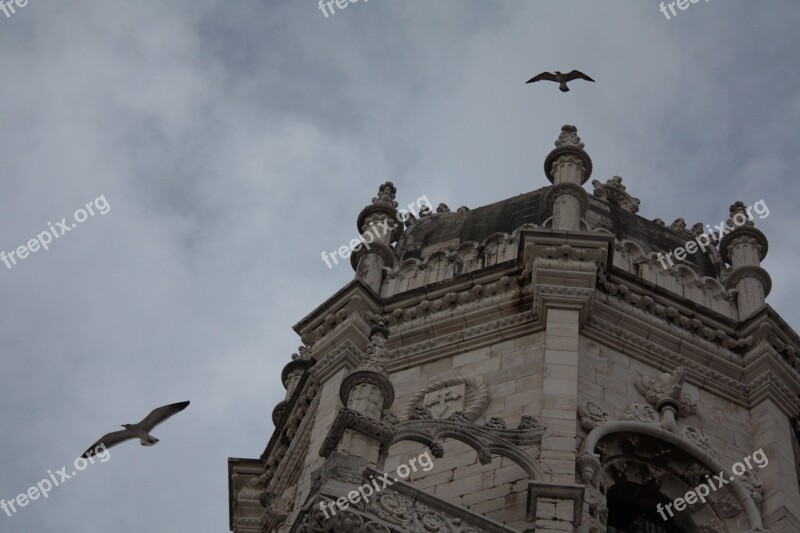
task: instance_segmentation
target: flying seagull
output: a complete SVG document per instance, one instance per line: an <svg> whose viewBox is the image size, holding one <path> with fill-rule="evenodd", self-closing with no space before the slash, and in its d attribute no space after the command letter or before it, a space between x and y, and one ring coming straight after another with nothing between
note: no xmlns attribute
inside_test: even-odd
<svg viewBox="0 0 800 533"><path fill-rule="evenodd" d="M547 80L556 82L560 84L559 89L563 92L567 92L570 90L567 85L567 82L577 79L583 79L592 82L596 81L585 74L577 70L573 70L568 73L563 73L559 71L555 71L554 73L544 72L527 81L526 83L531 83L543 80Z"/></svg>
<svg viewBox="0 0 800 533"><path fill-rule="evenodd" d="M105 448L109 448L124 441L132 439L139 438L142 446L151 446L160 441L149 434L155 427L177 413L185 409L191 403L188 401L166 405L152 410L143 420L136 424L123 424L124 430L117 431L109 433L103 436L88 449L84 453L82 457L87 458L95 454L96 448L102 444Z"/></svg>

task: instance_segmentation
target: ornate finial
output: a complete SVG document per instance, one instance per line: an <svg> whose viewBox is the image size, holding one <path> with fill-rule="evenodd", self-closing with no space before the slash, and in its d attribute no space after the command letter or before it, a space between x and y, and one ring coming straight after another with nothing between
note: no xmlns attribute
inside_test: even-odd
<svg viewBox="0 0 800 533"><path fill-rule="evenodd" d="M686 226L686 221L682 218L678 218L671 224L670 228L677 231L681 230L685 230Z"/></svg>
<svg viewBox="0 0 800 533"><path fill-rule="evenodd" d="M592 174L592 162L590 157L584 150L584 145L577 133L577 128L572 125L564 125L558 138L554 143L556 147L549 153L544 162L544 168L545 174L552 184L556 184L555 177L556 167L564 163L570 163L576 167L579 174L580 185L586 182ZM573 178L568 179L563 177L559 183L564 182L564 178L568 182L573 180Z"/></svg>
<svg viewBox="0 0 800 533"><path fill-rule="evenodd" d="M583 150L584 145L577 133L577 128L573 125L564 125L558 138L555 142L555 147L568 146L574 146Z"/></svg>
<svg viewBox="0 0 800 533"><path fill-rule="evenodd" d="M693 236L697 236L704 233L705 232L704 228L704 224L701 222L697 222L699 223L695 223L691 228L690 231Z"/></svg>
<svg viewBox="0 0 800 533"><path fill-rule="evenodd" d="M592 184L594 188L593 196L607 200L610 203L632 213L638 212L639 208L640 200L631 196L626 192L626 188L622 183L622 178L619 176L614 176L604 184L597 180L592 180Z"/></svg>
<svg viewBox="0 0 800 533"><path fill-rule="evenodd" d="M665 226L665 223L662 219L658 218L657 218L652 221L658 226L663 227Z"/></svg>
<svg viewBox="0 0 800 533"><path fill-rule="evenodd" d="M727 222L727 225L732 228L744 226L754 227L754 223L751 217L747 215L747 208L743 202L737 201L729 207L730 217Z"/></svg>
<svg viewBox="0 0 800 533"><path fill-rule="evenodd" d="M395 199L397 189L391 181L387 181L379 186L378 193L366 207L359 213L356 224L358 231L363 234L371 228L374 224L379 223L383 220L389 221L392 229L391 234L391 241L395 242L401 237L403 230L402 224L398 224L397 219L398 212L397 209L398 203ZM357 268L357 261L361 255L360 253L355 253L351 255L351 264L355 271Z"/></svg>
<svg viewBox="0 0 800 533"><path fill-rule="evenodd" d="M438 213L449 213L450 211L449 207L445 204L444 203L440 203L437 208L436 211Z"/></svg>
<svg viewBox="0 0 800 533"><path fill-rule="evenodd" d="M419 218L428 217L432 215L431 209L426 205L423 205L420 209L419 214Z"/></svg>
<svg viewBox="0 0 800 533"><path fill-rule="evenodd" d="M466 206L462 206L457 209L457 213L462 214L467 212L471 210Z"/></svg>
<svg viewBox="0 0 800 533"><path fill-rule="evenodd" d="M382 204L389 205L393 207L399 206L395 199L397 189L391 181L387 181L379 187L378 195L372 199L372 204Z"/></svg>

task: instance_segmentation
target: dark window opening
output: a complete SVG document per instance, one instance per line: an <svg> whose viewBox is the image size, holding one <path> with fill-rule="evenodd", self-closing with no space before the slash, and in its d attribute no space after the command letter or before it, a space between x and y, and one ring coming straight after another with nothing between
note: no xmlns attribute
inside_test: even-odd
<svg viewBox="0 0 800 533"><path fill-rule="evenodd" d="M662 495L634 483L616 483L608 492L607 496L608 512L608 533L685 533L672 520L668 512L664 511L664 515L669 519L665 521L657 511L657 505L661 503L661 510L671 501Z"/></svg>

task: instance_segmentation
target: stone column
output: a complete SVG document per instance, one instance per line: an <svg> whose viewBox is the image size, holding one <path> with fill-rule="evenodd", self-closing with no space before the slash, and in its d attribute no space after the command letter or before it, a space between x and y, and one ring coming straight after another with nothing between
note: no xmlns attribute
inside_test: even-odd
<svg viewBox="0 0 800 533"><path fill-rule="evenodd" d="M372 199L372 204L364 208L358 218L357 225L363 244L357 246L351 256L351 264L356 272L356 276L372 289L379 295L383 277L383 267L394 267L395 257L391 244L397 241L402 231L402 227L397 218L397 203L395 199L396 189L392 182L386 181L379 189L378 196Z"/></svg>
<svg viewBox="0 0 800 533"><path fill-rule="evenodd" d="M565 124L559 137L555 142L556 148L550 152L545 161L545 174L553 185L545 198L545 202L552 213L552 229L571 230L580 230L580 221L588 207L588 195L582 186L591 175L592 167L591 157L583 150L584 146L577 134L577 127Z"/></svg>
<svg viewBox="0 0 800 533"><path fill-rule="evenodd" d="M737 304L740 322L745 320L765 304L765 299L771 289L771 279L767 271L760 266L760 262L765 258L768 250L768 241L764 234L755 228L742 202L737 202L730 206L731 217L728 221L728 226L734 228L721 239L720 246L720 252L724 261L732 266L730 273L725 282L727 288L735 288L737 292Z"/></svg>
<svg viewBox="0 0 800 533"><path fill-rule="evenodd" d="M286 390L285 399L277 404L273 410L272 415L273 424L277 427L289 404L290 399L302 377L305 371L313 366L315 360L309 356L309 349L305 347L300 347L299 354L293 354L292 359L283 369L281 375L282 383Z"/></svg>
<svg viewBox="0 0 800 533"><path fill-rule="evenodd" d="M552 475L550 483L560 486L575 486L576 442L577 433L576 416L578 397L578 346L580 319L580 311L572 309L552 309L548 311L546 321L542 413L542 423L546 430L541 441L540 461L549 468ZM574 506L576 502L544 497L539 499L536 512L536 533L546 533L557 531L573 531Z"/></svg>
<svg viewBox="0 0 800 533"><path fill-rule="evenodd" d="M607 236L542 232L531 232L526 235L525 256L525 272L531 272L534 297L533 315L545 325L545 347L541 421L545 430L541 441L540 461L549 473L549 479L530 484L529 502L536 502L529 507L529 516L536 521L535 533L550 533L558 531L574 531L582 519L584 487L576 482L579 340L580 328L588 314L594 294L598 268L604 270L608 262L609 247L613 237Z"/></svg>
<svg viewBox="0 0 800 533"><path fill-rule="evenodd" d="M345 407L341 409L329 432L320 454L327 457L334 449L342 455L361 458L370 466L376 469L379 465L381 447L390 435L390 429L382 420L385 410L390 409L394 401L394 389L385 367L386 344L388 337L388 330L382 323L372 328L370 340L364 362L354 371L345 378L340 387L340 397Z"/></svg>

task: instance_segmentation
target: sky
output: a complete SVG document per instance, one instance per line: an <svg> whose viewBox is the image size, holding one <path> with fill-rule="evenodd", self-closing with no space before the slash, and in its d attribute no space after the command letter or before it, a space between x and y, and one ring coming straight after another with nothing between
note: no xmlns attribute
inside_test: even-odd
<svg viewBox="0 0 800 533"><path fill-rule="evenodd" d="M621 176L645 218L719 224L734 201L767 203L769 215L755 224L770 240L765 263L775 287L767 301L791 324L798 326L798 167L800 5L794 0L702 0L667 20L655 1L494 0L362 0L325 17L315 0L31 0L8 17L0 11L0 250L10 253L53 226L60 237L9 267L0 262L0 493L7 502L66 465L103 434L139 420L156 406L190 399L190 407L152 432L162 441L150 449L128 442L9 517L0 511L0 532L214 532L228 531L227 457L259 457L272 433L271 410L285 396L279 373L301 342L291 327L354 277L348 262L329 269L320 257L356 237L356 217L386 179L394 182L403 206L424 195L435 205L478 207L548 185L542 166L563 124L575 124L594 163L593 180ZM568 94L549 82L523 83L538 72L579 69L597 82L574 81ZM65 217L68 232L55 228Z"/></svg>

